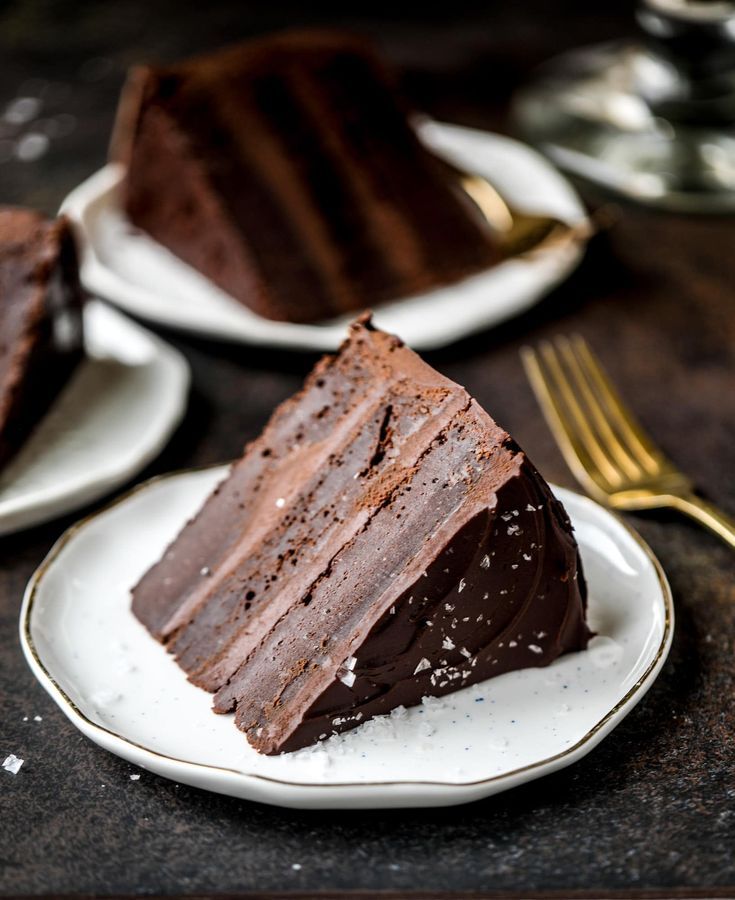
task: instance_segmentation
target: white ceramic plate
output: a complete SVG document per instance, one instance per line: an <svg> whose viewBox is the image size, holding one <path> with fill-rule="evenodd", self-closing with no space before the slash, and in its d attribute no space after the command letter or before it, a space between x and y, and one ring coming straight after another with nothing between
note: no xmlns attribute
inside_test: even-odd
<svg viewBox="0 0 735 900"><path fill-rule="evenodd" d="M89 291L148 321L213 338L246 343L325 351L337 348L352 316L322 324L306 325L274 322L255 315L149 237L131 228L120 207L117 188L124 170L120 165L108 165L75 189L64 202L61 209L77 223L82 249L81 279ZM442 346L471 333L499 323L530 308L573 270L584 252L580 242L569 242L504 263L458 284L377 308L375 319L379 327L398 334L413 348L425 350ZM525 211L552 214L571 225L582 224L587 216L574 189L546 160L526 146L508 138L458 126L423 121L418 132L428 146L468 170L487 175L508 201Z"/></svg>
<svg viewBox="0 0 735 900"><path fill-rule="evenodd" d="M97 300L86 305L84 316L86 356L56 402L0 476L0 534L5 534L54 518L97 499L131 478L159 453L178 424L186 407L190 376L188 364L179 352L123 315Z"/></svg>
<svg viewBox="0 0 735 900"><path fill-rule="evenodd" d="M26 657L36 676L74 724L100 746L160 775L216 792L284 806L301 807L390 807L458 804L493 794L566 766L590 751L638 702L657 676L670 647L674 611L666 579L650 551L626 525L591 501L569 491L557 489L575 525L590 589L589 619L598 634L587 651L564 656L549 667L509 673L427 704L377 719L316 746L273 758L253 751L230 717L211 713L211 695L189 683L180 668L130 613L129 590L227 471L221 467L156 479L72 528L57 544L27 586L21 617L21 638Z"/></svg>

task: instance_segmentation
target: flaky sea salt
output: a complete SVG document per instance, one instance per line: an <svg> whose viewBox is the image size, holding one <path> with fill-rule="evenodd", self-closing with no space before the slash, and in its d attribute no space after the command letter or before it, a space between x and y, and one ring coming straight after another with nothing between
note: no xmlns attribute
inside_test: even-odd
<svg viewBox="0 0 735 900"><path fill-rule="evenodd" d="M129 775L131 781L136 781L140 780L141 775L136 773L134 774L130 774L130 777Z"/></svg>
<svg viewBox="0 0 735 900"><path fill-rule="evenodd" d="M9 754L2 763L2 767L8 772L13 775L17 774L24 763L24 760L18 757L13 754Z"/></svg>

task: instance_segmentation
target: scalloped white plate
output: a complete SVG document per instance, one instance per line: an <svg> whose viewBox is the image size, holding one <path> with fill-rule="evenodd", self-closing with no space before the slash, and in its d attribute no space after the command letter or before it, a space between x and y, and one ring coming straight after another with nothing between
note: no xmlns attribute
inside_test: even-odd
<svg viewBox="0 0 735 900"><path fill-rule="evenodd" d="M190 378L189 365L180 353L146 329L99 301L88 302L84 314L86 356L70 381L15 457L0 473L0 535L41 523L90 503L129 480L162 450L181 419L186 407Z"/></svg>
<svg viewBox="0 0 735 900"><path fill-rule="evenodd" d="M118 164L108 165L80 185L65 200L60 209L76 223L81 246L81 278L86 288L142 319L202 336L228 341L330 352L338 346L353 315L321 324L304 325L271 321L254 314L142 232L133 229L120 208L117 188L125 170ZM583 243L571 241L510 260L452 286L378 307L374 318L378 327L400 335L412 348L425 350L443 346L464 336L502 322L527 310L572 272L583 255ZM510 138L458 126L426 121L418 124L419 135L430 148L470 171L486 175L505 198L521 210L554 215L573 226L587 221L581 201L569 182L538 153Z"/></svg>
<svg viewBox="0 0 735 900"><path fill-rule="evenodd" d="M229 717L211 713L211 695L190 684L176 663L131 614L129 590L226 473L225 466L155 479L73 527L62 537L28 584L21 615L21 639L26 657L35 675L76 727L100 746L159 775L219 793L289 807L338 808L452 805L488 796L567 766L586 754L625 717L653 683L668 653L673 627L673 606L666 578L648 547L623 522L587 498L556 488L576 528L590 591L589 620L598 634L587 651L566 655L547 668L515 671L412 709L374 720L311 748L275 757L262 756L252 749Z"/></svg>

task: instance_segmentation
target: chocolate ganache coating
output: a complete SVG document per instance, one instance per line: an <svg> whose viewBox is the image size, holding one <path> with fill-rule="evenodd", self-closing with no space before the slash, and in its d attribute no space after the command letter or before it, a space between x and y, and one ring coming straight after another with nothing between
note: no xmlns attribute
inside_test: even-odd
<svg viewBox="0 0 735 900"><path fill-rule="evenodd" d="M157 638L165 643L193 682L213 692L215 712L235 712L235 721L258 751L270 754L293 750L360 724L372 716L450 692L510 670L548 664L565 651L584 649L590 634L585 623L586 591L576 544L563 507L516 444L463 389L434 371L396 338L374 329L365 317L357 322L338 354L320 361L301 392L281 406L223 483L133 591L133 611Z"/></svg>

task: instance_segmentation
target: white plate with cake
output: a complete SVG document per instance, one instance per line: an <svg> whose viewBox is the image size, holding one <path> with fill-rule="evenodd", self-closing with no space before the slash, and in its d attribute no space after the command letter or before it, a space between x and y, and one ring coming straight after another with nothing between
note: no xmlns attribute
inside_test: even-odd
<svg viewBox="0 0 735 900"><path fill-rule="evenodd" d="M624 523L588 499L555 487L575 526L589 587L589 623L597 633L588 650L564 656L548 668L518 670L437 700L387 716L315 747L279 756L264 756L251 749L229 717L212 715L210 696L192 684L130 613L130 588L225 473L215 469L157 480L73 529L57 544L27 588L20 630L25 654L36 676L76 727L99 746L151 772L202 789L276 805L307 808L355 808L453 805L486 797L566 767L593 749L638 703L655 680L669 651L674 610L666 581L652 553Z"/></svg>
<svg viewBox="0 0 735 900"><path fill-rule="evenodd" d="M99 301L88 301L80 290L74 244L69 224L63 219L51 221L28 209L0 208L0 331L4 337L0 361L0 535L39 523L83 506L128 480L156 456L168 440L185 411L190 376L187 363L178 352L145 329Z"/></svg>
<svg viewBox="0 0 735 900"><path fill-rule="evenodd" d="M435 371L398 340L359 320L338 355L321 360L298 394L283 403L235 465L156 478L68 531L28 584L21 617L21 637L28 662L41 682L75 725L99 745L155 773L206 789L283 806L352 808L455 804L485 797L568 765L587 753L634 707L655 680L672 642L673 608L667 581L651 552L619 519L579 494L549 487L517 445L464 390Z"/></svg>
<svg viewBox="0 0 735 900"><path fill-rule="evenodd" d="M574 269L584 252L581 238L542 244L533 252L506 258L489 223L437 157L447 159L462 171L485 177L509 204L524 212L552 215L580 233L587 220L581 201L569 183L535 151L507 137L418 118L406 109L389 73L370 50L354 39L330 32L294 32L240 45L210 56L163 68L141 67L132 72L120 106L109 164L73 191L61 207L77 224L82 244L82 277L87 288L143 319L208 338L308 350L335 350L356 312L371 307L380 326L398 333L416 350L439 347L528 310Z"/></svg>

